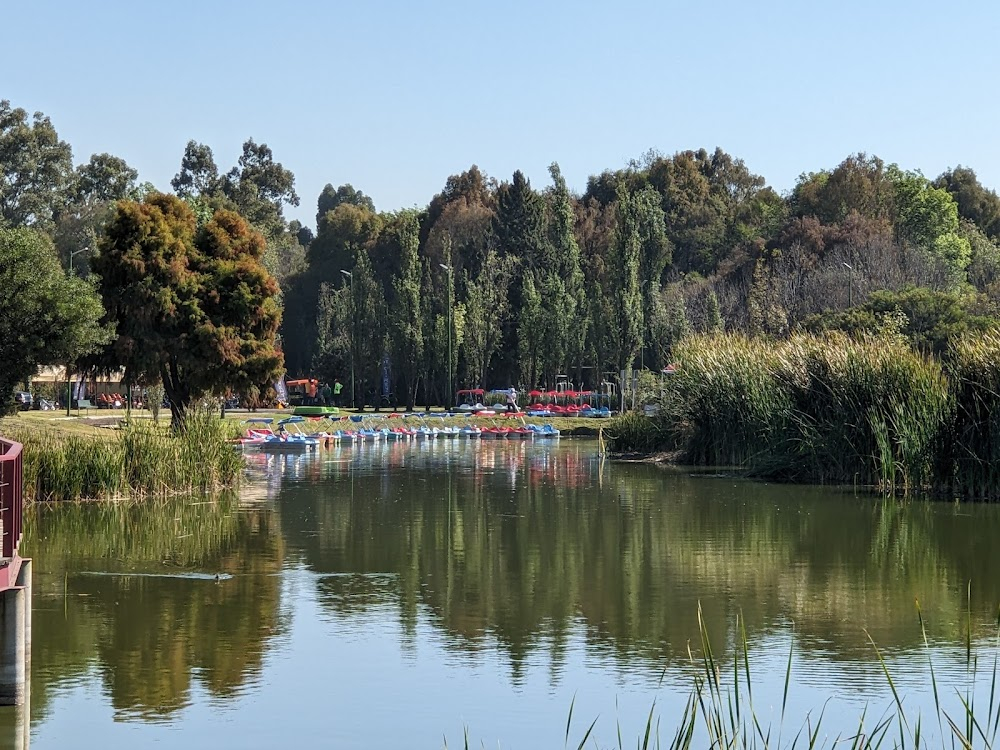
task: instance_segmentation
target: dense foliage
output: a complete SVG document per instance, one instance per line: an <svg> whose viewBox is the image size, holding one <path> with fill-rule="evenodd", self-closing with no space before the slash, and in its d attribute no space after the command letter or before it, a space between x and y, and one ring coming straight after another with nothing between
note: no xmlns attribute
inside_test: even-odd
<svg viewBox="0 0 1000 750"><path fill-rule="evenodd" d="M92 285L88 281L63 274L51 241L42 233L29 228L9 229L0 228L0 415L13 409L13 392L34 376L40 365L64 365L93 350L108 339L108 331L98 324L102 312L100 300Z"/></svg>
<svg viewBox="0 0 1000 750"><path fill-rule="evenodd" d="M201 228L225 211L236 213L263 238L260 259L280 285L281 344L289 376L353 379L357 403L443 403L453 387L553 387L562 376L579 387L596 388L627 368L660 369L676 358L675 350L689 335L724 331L784 338L803 330L902 331L919 349L943 353L956 335L989 329L997 317L1000 289L1000 199L967 167L958 166L933 180L866 154L852 155L833 168L806 173L782 196L737 158L719 149L647 154L623 168L593 175L581 196L571 193L556 163L549 168L550 185L538 190L519 170L508 179L491 179L476 166L451 177L423 209L379 213L372 198L350 184L327 184L316 199L316 230L285 218L285 207L299 204L292 172L276 160L269 146L248 139L235 167L221 171L209 146L190 140L170 186ZM1 102L0 115L0 221L49 232L66 265L81 270L111 227L121 222L123 199L154 206L156 191L120 158L101 153L74 169L71 152L49 120ZM119 281L104 281L108 295Z"/></svg>
<svg viewBox="0 0 1000 750"><path fill-rule="evenodd" d="M757 476L797 482L824 482L872 486L891 492L927 492L965 499L995 499L1000 491L1000 330L961 334L950 343L944 360L917 352L902 332L888 328L877 333L861 332L852 337L836 330L819 335L797 334L778 342L732 334L691 336L678 345L676 370L657 385L658 414L650 420L628 412L607 426L614 451L675 450L682 461L699 465L740 467Z"/></svg>
<svg viewBox="0 0 1000 750"><path fill-rule="evenodd" d="M275 349L275 338L280 318L277 284L261 263L265 242L238 214L221 208L200 228L190 207L175 196L154 194L142 202L120 201L106 228L99 252L92 261L109 320L117 323L117 336L103 356L106 366L124 365L130 380L162 383L168 398L175 427L183 421L188 405L202 394L265 385L281 373L281 355Z"/></svg>

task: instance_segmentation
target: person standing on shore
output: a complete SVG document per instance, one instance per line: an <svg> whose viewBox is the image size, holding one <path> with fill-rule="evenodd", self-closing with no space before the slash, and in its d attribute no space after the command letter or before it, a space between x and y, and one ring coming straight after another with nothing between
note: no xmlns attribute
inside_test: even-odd
<svg viewBox="0 0 1000 750"><path fill-rule="evenodd" d="M341 407L341 395L343 387L342 383L340 382L339 378L335 378L333 389L333 396L334 406Z"/></svg>
<svg viewBox="0 0 1000 750"><path fill-rule="evenodd" d="M518 411L517 398L517 393L515 388L511 387L507 395L507 400L506 409L507 413L514 413Z"/></svg>

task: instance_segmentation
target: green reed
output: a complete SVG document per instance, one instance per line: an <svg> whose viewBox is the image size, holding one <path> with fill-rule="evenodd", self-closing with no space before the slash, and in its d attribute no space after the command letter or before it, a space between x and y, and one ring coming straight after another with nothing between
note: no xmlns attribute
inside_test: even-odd
<svg viewBox="0 0 1000 750"><path fill-rule="evenodd" d="M236 485L239 481L243 466L242 457L229 441L234 427L206 409L196 409L189 412L185 429L175 434L145 420L126 421L119 429L95 436L62 432L49 426L5 425L4 434L24 445L24 490L27 499L40 501L119 498L128 497L150 498L195 491L205 492Z"/></svg>
<svg viewBox="0 0 1000 750"><path fill-rule="evenodd" d="M947 374L939 361L914 352L903 340L884 336L849 337L837 332L821 336L796 335L782 342L728 335L690 337L676 349L677 373L667 379L656 420L663 448L679 448L682 460L693 464L738 466L755 476L791 481L845 483L905 492L955 485L949 474L957 467L966 470L962 493L971 485L1000 490L991 465L1000 455L1000 411L993 409L1000 383L1000 336L994 333L988 342L966 341L953 358ZM635 416L622 416L608 427L614 450L647 450L631 446L632 436L657 435L656 431L635 426Z"/></svg>

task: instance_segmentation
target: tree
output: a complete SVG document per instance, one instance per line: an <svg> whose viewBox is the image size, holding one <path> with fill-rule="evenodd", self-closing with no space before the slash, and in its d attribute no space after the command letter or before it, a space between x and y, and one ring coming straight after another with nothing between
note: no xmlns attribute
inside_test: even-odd
<svg viewBox="0 0 1000 750"><path fill-rule="evenodd" d="M375 205L371 198L355 188L349 183L342 185L335 189L328 183L323 189L318 197L316 221L318 231L322 230L325 219L328 213L343 204L347 204L366 209L369 213L375 213Z"/></svg>
<svg viewBox="0 0 1000 750"><path fill-rule="evenodd" d="M543 313L549 333L546 337L543 369L546 381L552 386L559 370L569 371L569 366L581 366L587 333L586 304L580 249L574 233L575 221L572 199L557 162L548 167L554 184L549 196L549 242L553 258L552 268L547 269L544 282Z"/></svg>
<svg viewBox="0 0 1000 750"><path fill-rule="evenodd" d="M388 339L385 322L385 300L383 291L374 274L369 253L364 250L358 253L356 264L353 269L350 290L352 298L352 316L351 355L357 380L354 406L364 408L368 386L378 383L383 357L388 348ZM374 402L375 407L379 403L377 397Z"/></svg>
<svg viewBox="0 0 1000 750"><path fill-rule="evenodd" d="M415 402L419 371L417 365L423 356L423 332L420 313L421 307L420 299L421 283L419 251L419 221L415 211L405 211L396 216L391 226L399 251L397 272L392 279L393 300L390 314L392 343L395 363L404 383L407 410L412 410Z"/></svg>
<svg viewBox="0 0 1000 750"><path fill-rule="evenodd" d="M816 332L834 329L856 334L863 332L877 332L887 327L887 321L909 340L910 344L921 351L945 357L951 344L969 333L980 333L1000 326L1000 320L973 312L975 298L956 293L911 287L898 292L880 291L873 293L863 305L843 312L822 314L810 317L802 324L807 330Z"/></svg>
<svg viewBox="0 0 1000 750"><path fill-rule="evenodd" d="M64 364L89 353L108 340L109 332L98 323L103 312L98 294L87 281L64 273L51 242L38 231L26 228L0 228L0 413L9 412L13 405L13 393L16 387L33 376L41 365Z"/></svg>
<svg viewBox="0 0 1000 750"><path fill-rule="evenodd" d="M294 174L274 160L272 150L265 144L257 144L252 138L243 143L243 150L237 164L222 181L222 193L234 202L239 212L269 239L275 237L285 229L283 207L285 203L298 207L300 200L294 189Z"/></svg>
<svg viewBox="0 0 1000 750"><path fill-rule="evenodd" d="M936 188L919 172L904 172L894 165L888 169L888 175L895 188L895 209L897 230L904 241L929 252L945 261L957 280L963 276L970 259L971 249L968 240L958 235L959 223L958 206L949 192L942 188Z"/></svg>
<svg viewBox="0 0 1000 750"><path fill-rule="evenodd" d="M352 321L352 305L350 291L347 287L335 288L324 282L320 288L316 320L316 348L312 361L312 369L315 375L329 382L338 377L343 377L350 366L350 340Z"/></svg>
<svg viewBox="0 0 1000 750"><path fill-rule="evenodd" d="M282 358L274 346L279 322L278 285L261 263L265 241L237 213L218 209L208 223L199 228L187 203L172 195L154 194L142 202L120 201L92 262L109 319L117 324L117 336L102 358L105 365L124 366L129 377L152 381L161 380L170 402L173 427L182 428L188 405L202 394L234 388L243 390L269 381L282 371Z"/></svg>
<svg viewBox="0 0 1000 750"><path fill-rule="evenodd" d="M201 195L208 196L213 195L218 192L221 186L219 179L219 173L212 150L209 146L190 140L186 146L179 173L170 181L175 192L181 197L197 196Z"/></svg>
<svg viewBox="0 0 1000 750"><path fill-rule="evenodd" d="M631 194L621 185L618 190L616 227L611 249L611 305L613 312L615 343L615 364L618 370L630 369L643 344L644 321L642 292L639 278L642 250L642 238L641 231L642 215L652 202L654 206L658 201L656 194L647 189L635 194Z"/></svg>
<svg viewBox="0 0 1000 750"><path fill-rule="evenodd" d="M0 220L15 226L33 226L43 229L51 228L60 207L64 204L72 170L72 154L70 146L59 138L49 118L37 111L29 124L27 112L20 108L13 108L8 100L0 100Z"/></svg>
<svg viewBox="0 0 1000 750"><path fill-rule="evenodd" d="M92 155L88 163L79 166L75 172L72 194L75 202L97 201L108 202L135 197L136 185L138 178L138 171L127 164L125 160L106 153Z"/></svg>
<svg viewBox="0 0 1000 750"><path fill-rule="evenodd" d="M518 358L521 383L527 387L534 387L537 383L542 343L542 299L534 280L534 273L529 271L524 276L517 330Z"/></svg>
<svg viewBox="0 0 1000 750"><path fill-rule="evenodd" d="M465 286L467 290L465 332L463 338L463 351L465 360L467 385L474 387L483 387L490 369L491 361L501 345L501 338L498 334L507 318L509 309L508 288L510 283L512 261L508 258L502 260L494 250L487 252L480 277L467 280Z"/></svg>
<svg viewBox="0 0 1000 750"><path fill-rule="evenodd" d="M934 183L934 187L946 189L956 202L959 215L976 225L986 235L993 238L1000 236L1000 198L995 191L985 188L979 181L974 171L970 168L959 166L942 174Z"/></svg>

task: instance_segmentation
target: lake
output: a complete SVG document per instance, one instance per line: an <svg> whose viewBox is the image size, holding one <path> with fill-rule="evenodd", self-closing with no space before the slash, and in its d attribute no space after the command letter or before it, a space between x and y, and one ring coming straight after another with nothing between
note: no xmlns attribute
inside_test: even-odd
<svg viewBox="0 0 1000 750"><path fill-rule="evenodd" d="M911 722L923 711L924 734L937 733L928 659L948 710L962 722L956 691L969 689L966 637L980 668L973 690L984 704L996 648L1000 507L887 501L847 489L770 485L689 469L602 461L595 441L565 440L560 443L441 441L322 449L311 456L251 454L247 485L238 497L145 504L38 506L28 515L23 554L34 557L34 608L30 698L31 748L238 747L436 748L473 747L562 748L571 704L570 745L575 748L596 717L591 739L601 748L635 745L652 709L664 745L672 738L702 664L702 631L709 637L724 691L729 688L745 630L756 716L790 741L809 715L812 727L823 712L821 738L853 735L865 708L872 727L894 700L871 641L878 645ZM0 710L1 736L14 742L23 713ZM791 682L785 699L785 675L791 653ZM926 645L917 614L918 599L926 627Z"/></svg>

